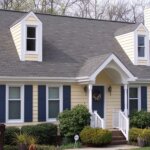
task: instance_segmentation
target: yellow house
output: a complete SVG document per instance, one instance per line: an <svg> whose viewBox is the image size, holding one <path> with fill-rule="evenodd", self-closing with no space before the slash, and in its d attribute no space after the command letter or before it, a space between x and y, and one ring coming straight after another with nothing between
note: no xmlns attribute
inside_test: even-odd
<svg viewBox="0 0 150 150"><path fill-rule="evenodd" d="M110 129L119 129L128 141L129 119L129 115L134 111L138 111L143 110L150 111L150 51L149 47L150 15L150 9L145 9L144 15L145 25L141 23L138 24L125 22L79 18L74 17L58 16L29 12L10 11L6 10L0 10L0 99L0 123L4 123L8 126L16 125L36 124L40 122L55 122L59 113L66 109L70 109L79 104L86 105L91 115L91 126Z"/></svg>

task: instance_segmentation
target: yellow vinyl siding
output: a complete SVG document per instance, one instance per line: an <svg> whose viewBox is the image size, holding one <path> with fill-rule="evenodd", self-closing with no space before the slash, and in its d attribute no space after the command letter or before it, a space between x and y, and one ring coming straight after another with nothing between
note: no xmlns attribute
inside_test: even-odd
<svg viewBox="0 0 150 150"><path fill-rule="evenodd" d="M30 61L38 61L38 55L36 54L26 54L25 56L25 60Z"/></svg>
<svg viewBox="0 0 150 150"><path fill-rule="evenodd" d="M146 27L150 32L150 19L149 15L150 13L150 9L148 8L144 10L144 22Z"/></svg>
<svg viewBox="0 0 150 150"><path fill-rule="evenodd" d="M38 86L39 85L35 84L33 86L33 122L37 122L38 120Z"/></svg>
<svg viewBox="0 0 150 150"><path fill-rule="evenodd" d="M147 65L148 61L146 60L138 60L138 65Z"/></svg>
<svg viewBox="0 0 150 150"><path fill-rule="evenodd" d="M29 16L25 21L27 24L32 25L37 25L38 21L34 16Z"/></svg>
<svg viewBox="0 0 150 150"><path fill-rule="evenodd" d="M142 26L140 28L139 27L137 31L140 35L141 32L142 34L146 32L144 27Z"/></svg>
<svg viewBox="0 0 150 150"><path fill-rule="evenodd" d="M129 33L117 36L116 37L116 38L120 45L126 53L132 62L134 63L134 53L135 49L134 44L135 44L134 39L134 32L131 32Z"/></svg>
<svg viewBox="0 0 150 150"><path fill-rule="evenodd" d="M96 84L99 85L103 85L105 86L105 90L104 105L104 114L105 126L106 128L110 128L114 127L112 126L113 120L113 115L112 115L114 110L116 111L120 110L121 106L120 102L121 96L120 85L115 85L108 76L106 72L104 71L103 71L97 76L96 80ZM109 85L110 87L111 85L112 89L111 96L110 94L107 89L108 89Z"/></svg>
<svg viewBox="0 0 150 150"><path fill-rule="evenodd" d="M21 23L19 23L14 26L10 28L12 29L10 29L13 40L18 54L20 58L21 56L21 43L22 45L21 38Z"/></svg>
<svg viewBox="0 0 150 150"><path fill-rule="evenodd" d="M88 105L88 98L87 91L85 94L84 90L84 86L76 84L72 84L74 85L71 85L71 108L72 108L77 105L79 104L83 104Z"/></svg>

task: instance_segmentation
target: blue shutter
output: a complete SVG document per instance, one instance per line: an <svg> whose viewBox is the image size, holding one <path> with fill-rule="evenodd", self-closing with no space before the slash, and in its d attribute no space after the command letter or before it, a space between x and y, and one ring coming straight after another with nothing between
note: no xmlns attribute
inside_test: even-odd
<svg viewBox="0 0 150 150"><path fill-rule="evenodd" d="M121 110L124 111L124 88L125 87L121 86Z"/></svg>
<svg viewBox="0 0 150 150"><path fill-rule="evenodd" d="M6 113L5 115L6 101L6 86L4 85L0 85L0 123L4 123L5 121Z"/></svg>
<svg viewBox="0 0 150 150"><path fill-rule="evenodd" d="M33 99L33 89L32 85L25 85L25 89L23 90L25 90L24 97L24 107L25 115L24 118L25 116L24 121L27 122L32 122L32 113Z"/></svg>
<svg viewBox="0 0 150 150"><path fill-rule="evenodd" d="M147 111L147 87L146 86L142 86L141 89L141 110L143 110Z"/></svg>
<svg viewBox="0 0 150 150"><path fill-rule="evenodd" d="M38 88L38 121L40 122L44 121L42 122L46 121L46 86L44 85L39 85Z"/></svg>
<svg viewBox="0 0 150 150"><path fill-rule="evenodd" d="M71 109L71 87L69 86L63 86L63 110L67 109Z"/></svg>

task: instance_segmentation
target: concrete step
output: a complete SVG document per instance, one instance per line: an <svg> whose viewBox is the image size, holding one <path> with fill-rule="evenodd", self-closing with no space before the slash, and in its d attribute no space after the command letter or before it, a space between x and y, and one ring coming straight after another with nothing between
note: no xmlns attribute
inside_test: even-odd
<svg viewBox="0 0 150 150"><path fill-rule="evenodd" d="M126 140L124 136L112 136L112 139L115 140Z"/></svg>
<svg viewBox="0 0 150 150"><path fill-rule="evenodd" d="M117 130L112 130L112 140L111 144L114 145L118 145L127 144L126 138L125 137L122 133L121 131Z"/></svg>
<svg viewBox="0 0 150 150"><path fill-rule="evenodd" d="M118 145L127 144L127 141L125 140L115 140L111 142L111 145Z"/></svg>

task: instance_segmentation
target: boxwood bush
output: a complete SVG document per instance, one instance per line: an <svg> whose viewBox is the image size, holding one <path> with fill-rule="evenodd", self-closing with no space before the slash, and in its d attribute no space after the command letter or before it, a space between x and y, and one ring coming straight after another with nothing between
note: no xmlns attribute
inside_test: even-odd
<svg viewBox="0 0 150 150"><path fill-rule="evenodd" d="M150 112L142 111L137 112L133 113L130 117L130 127L141 128L146 128L150 127Z"/></svg>
<svg viewBox="0 0 150 150"><path fill-rule="evenodd" d="M129 131L129 139L130 143L137 143L137 141L138 143L137 138L140 138L143 142L144 140L145 145L144 143L145 146L150 146L150 129L143 129L135 128L131 128Z"/></svg>
<svg viewBox="0 0 150 150"><path fill-rule="evenodd" d="M13 142L15 137L15 134L19 134L20 133L20 129L16 127L6 127L5 134L4 135L4 139L5 145L12 145L16 144Z"/></svg>
<svg viewBox="0 0 150 150"><path fill-rule="evenodd" d="M107 129L94 128L88 127L86 127L81 131L80 136L81 141L83 144L97 146L106 145L110 143L111 143L112 139L112 135L111 131L105 130Z"/></svg>
<svg viewBox="0 0 150 150"><path fill-rule="evenodd" d="M71 137L75 135L75 134L79 134L84 127L88 125L89 125L90 121L90 114L86 106L82 105L78 105L76 106L71 110L65 110L64 112L60 113L58 118L60 123L60 129L61 135L65 136L66 137Z"/></svg>
<svg viewBox="0 0 150 150"><path fill-rule="evenodd" d="M138 142L137 141L138 136L142 133L142 129L136 128L131 128L129 131L129 139L130 143L134 142Z"/></svg>
<svg viewBox="0 0 150 150"><path fill-rule="evenodd" d="M27 126L23 126L21 129L21 132L36 137L38 141L38 144L54 144L56 142L57 132L57 125L46 123L42 124L34 125Z"/></svg>

